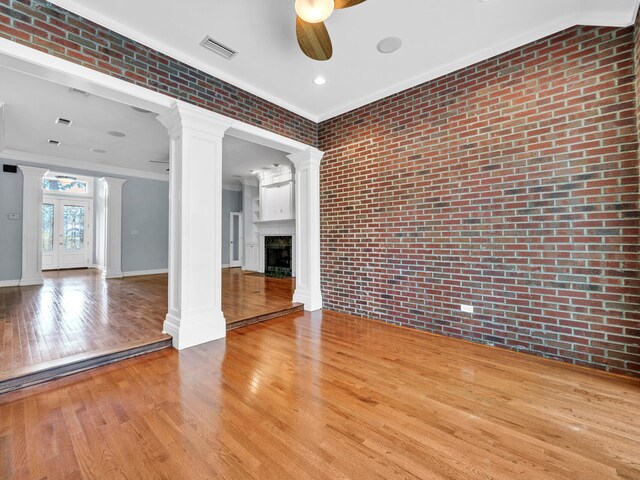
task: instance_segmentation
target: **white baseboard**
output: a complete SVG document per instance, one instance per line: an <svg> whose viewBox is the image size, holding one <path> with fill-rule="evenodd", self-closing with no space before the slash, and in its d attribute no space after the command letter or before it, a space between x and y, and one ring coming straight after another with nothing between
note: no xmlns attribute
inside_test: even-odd
<svg viewBox="0 0 640 480"><path fill-rule="evenodd" d="M151 275L164 274L168 273L168 269L157 269L155 270L131 271L127 272L123 272L123 276L126 277L138 276Z"/></svg>
<svg viewBox="0 0 640 480"><path fill-rule="evenodd" d="M93 264L89 266L89 268L96 269L103 272L105 271L104 267L101 266L96 264Z"/></svg>
<svg viewBox="0 0 640 480"><path fill-rule="evenodd" d="M19 278L14 280L1 280L0 283L0 287L10 287L19 286L20 282Z"/></svg>
<svg viewBox="0 0 640 480"><path fill-rule="evenodd" d="M226 269L231 268L229 264L222 264L221 267L222 269Z"/></svg>

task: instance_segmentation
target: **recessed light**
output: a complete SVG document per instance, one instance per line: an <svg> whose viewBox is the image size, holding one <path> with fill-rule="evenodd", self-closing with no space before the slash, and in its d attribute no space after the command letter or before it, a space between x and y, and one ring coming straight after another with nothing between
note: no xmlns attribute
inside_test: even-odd
<svg viewBox="0 0 640 480"><path fill-rule="evenodd" d="M321 86L325 85L327 81L325 78L321 76L316 76L318 77L314 78L313 83L317 86Z"/></svg>
<svg viewBox="0 0 640 480"><path fill-rule="evenodd" d="M72 122L71 120L60 117L58 117L55 122L55 124L59 124L65 126L69 126L73 123Z"/></svg>
<svg viewBox="0 0 640 480"><path fill-rule="evenodd" d="M50 139L49 140L48 138L47 143L53 146L58 146L62 143L61 142L56 140Z"/></svg>
<svg viewBox="0 0 640 480"><path fill-rule="evenodd" d="M381 40L377 45L377 49L380 53L387 54L393 53L397 51L402 45L402 40L397 37L388 37Z"/></svg>
<svg viewBox="0 0 640 480"><path fill-rule="evenodd" d="M93 148L91 148L90 151L94 153L103 154L107 153L106 150L99 149Z"/></svg>
<svg viewBox="0 0 640 480"><path fill-rule="evenodd" d="M275 163L274 162L273 167L277 168L281 165L279 163Z"/></svg>
<svg viewBox="0 0 640 480"><path fill-rule="evenodd" d="M121 138L127 136L123 133L118 131L108 131L107 133L112 136Z"/></svg>

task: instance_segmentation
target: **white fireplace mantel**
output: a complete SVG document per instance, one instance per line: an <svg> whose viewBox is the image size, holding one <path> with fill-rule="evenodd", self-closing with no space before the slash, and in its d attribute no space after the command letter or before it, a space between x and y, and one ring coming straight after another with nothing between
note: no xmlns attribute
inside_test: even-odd
<svg viewBox="0 0 640 480"><path fill-rule="evenodd" d="M259 265L260 267L259 272L264 274L265 266L265 236L292 236L292 273L295 278L296 270L296 223L295 219L283 219L281 220L270 220L254 222L258 232L259 238Z"/></svg>

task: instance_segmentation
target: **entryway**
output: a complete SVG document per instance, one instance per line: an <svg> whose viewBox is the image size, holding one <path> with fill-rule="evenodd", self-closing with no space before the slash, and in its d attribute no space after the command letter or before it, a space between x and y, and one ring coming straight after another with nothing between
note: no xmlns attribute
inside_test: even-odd
<svg viewBox="0 0 640 480"><path fill-rule="evenodd" d="M42 207L42 270L81 268L90 266L92 215L92 201L84 199L53 198L44 196Z"/></svg>

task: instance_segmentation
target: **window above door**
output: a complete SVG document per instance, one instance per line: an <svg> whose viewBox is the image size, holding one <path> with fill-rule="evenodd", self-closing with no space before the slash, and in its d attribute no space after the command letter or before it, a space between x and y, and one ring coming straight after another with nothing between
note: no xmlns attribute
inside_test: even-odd
<svg viewBox="0 0 640 480"><path fill-rule="evenodd" d="M49 172L44 176L42 186L45 194L58 194L80 196L92 196L93 192L93 178L91 177L68 174L56 172Z"/></svg>

